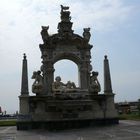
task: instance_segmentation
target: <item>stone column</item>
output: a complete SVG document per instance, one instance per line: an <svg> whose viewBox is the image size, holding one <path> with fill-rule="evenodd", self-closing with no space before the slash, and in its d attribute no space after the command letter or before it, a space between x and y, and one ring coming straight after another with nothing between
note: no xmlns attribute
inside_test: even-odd
<svg viewBox="0 0 140 140"><path fill-rule="evenodd" d="M109 94L112 93L112 89L111 78L110 73L109 62L107 58L107 55L105 55L104 64L104 92L105 94Z"/></svg>
<svg viewBox="0 0 140 140"><path fill-rule="evenodd" d="M53 64L52 66L47 68L46 70L47 80L47 87L48 85L47 90L48 94L51 94L52 90L52 84L54 80L54 69Z"/></svg>
<svg viewBox="0 0 140 140"><path fill-rule="evenodd" d="M50 94L52 90L52 84L54 80L54 69L53 64L51 60L43 60L43 64L44 68L43 72L44 74L44 79L45 93L43 94Z"/></svg>
<svg viewBox="0 0 140 140"><path fill-rule="evenodd" d="M42 54L41 58L43 59L42 63L43 63L42 69L44 82L44 94L50 94L52 90L52 85L54 78L54 69L52 60L53 58L52 54L52 50L50 49L46 49L46 46L44 45L40 45L40 47Z"/></svg>
<svg viewBox="0 0 140 140"><path fill-rule="evenodd" d="M88 71L86 65L82 64L84 65L81 65L80 70L80 82L81 80L80 84L80 88L83 89L88 89Z"/></svg>

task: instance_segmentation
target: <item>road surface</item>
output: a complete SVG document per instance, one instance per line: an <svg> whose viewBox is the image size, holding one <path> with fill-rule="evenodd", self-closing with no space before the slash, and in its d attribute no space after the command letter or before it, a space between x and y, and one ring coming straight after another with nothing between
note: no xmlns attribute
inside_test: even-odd
<svg viewBox="0 0 140 140"><path fill-rule="evenodd" d="M120 121L120 124L118 125L109 126L101 127L86 128L69 130L60 131L54 132L50 132L46 130L38 130L22 131L18 131L17 132L16 127L10 126L12 127L0 127L0 140L140 140L140 121L128 121L124 120L126 121Z"/></svg>

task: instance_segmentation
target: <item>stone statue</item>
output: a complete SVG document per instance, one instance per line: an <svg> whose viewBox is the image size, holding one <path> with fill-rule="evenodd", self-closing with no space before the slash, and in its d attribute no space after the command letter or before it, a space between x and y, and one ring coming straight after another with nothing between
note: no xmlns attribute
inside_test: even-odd
<svg viewBox="0 0 140 140"><path fill-rule="evenodd" d="M38 94L42 93L43 89L43 77L41 75L41 71L34 71L32 77L32 79L36 79L35 80L32 86L32 92Z"/></svg>
<svg viewBox="0 0 140 140"><path fill-rule="evenodd" d="M61 20L64 22L69 22L71 20L70 13L71 12L67 11L69 8L70 7L66 6L61 5Z"/></svg>
<svg viewBox="0 0 140 140"><path fill-rule="evenodd" d="M90 28L84 28L83 31L84 29L83 35L84 39L88 42L89 42L91 36L90 32Z"/></svg>
<svg viewBox="0 0 140 140"><path fill-rule="evenodd" d="M68 81L66 85L66 89L76 89L76 86L74 82Z"/></svg>
<svg viewBox="0 0 140 140"><path fill-rule="evenodd" d="M61 83L61 78L62 77L58 76L54 79L56 80L52 83L52 89L53 91L64 92L66 85L66 83L65 85L62 81Z"/></svg>
<svg viewBox="0 0 140 140"><path fill-rule="evenodd" d="M61 7L61 12L62 12L69 9L69 7L67 6L60 5Z"/></svg>
<svg viewBox="0 0 140 140"><path fill-rule="evenodd" d="M94 72L93 70L92 75L90 81L90 92L92 92L96 94L99 94L97 93L101 91L101 87L99 82L97 78L98 74L98 72Z"/></svg>
<svg viewBox="0 0 140 140"><path fill-rule="evenodd" d="M66 92L64 93L69 92L76 91L77 88L76 87L75 83L70 81L68 81L65 85L62 81L61 83L61 78L62 77L58 76L54 79L56 80L52 83L52 91L59 92Z"/></svg>
<svg viewBox="0 0 140 140"><path fill-rule="evenodd" d="M48 32L49 26L42 26L42 29L41 34L43 42L46 43L48 40L49 35Z"/></svg>

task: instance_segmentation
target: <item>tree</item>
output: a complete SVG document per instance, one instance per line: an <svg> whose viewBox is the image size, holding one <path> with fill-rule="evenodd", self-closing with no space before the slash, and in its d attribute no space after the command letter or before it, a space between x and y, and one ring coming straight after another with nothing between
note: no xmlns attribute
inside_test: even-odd
<svg viewBox="0 0 140 140"><path fill-rule="evenodd" d="M139 115L140 117L140 99L138 99L138 105Z"/></svg>

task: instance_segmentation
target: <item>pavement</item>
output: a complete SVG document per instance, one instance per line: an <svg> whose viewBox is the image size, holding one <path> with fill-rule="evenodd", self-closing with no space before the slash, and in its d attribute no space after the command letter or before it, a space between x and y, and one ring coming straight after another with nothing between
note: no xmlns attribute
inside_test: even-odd
<svg viewBox="0 0 140 140"><path fill-rule="evenodd" d="M0 140L140 140L140 121L133 121L125 120L119 122L121 123L118 125L114 125L110 126L86 128L78 129L67 130L59 131L54 132L56 131L51 132L46 130L39 130L21 131L17 131L15 126L7 127L0 127Z"/></svg>

